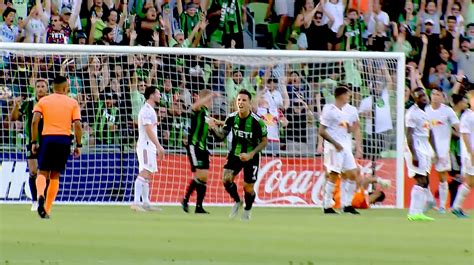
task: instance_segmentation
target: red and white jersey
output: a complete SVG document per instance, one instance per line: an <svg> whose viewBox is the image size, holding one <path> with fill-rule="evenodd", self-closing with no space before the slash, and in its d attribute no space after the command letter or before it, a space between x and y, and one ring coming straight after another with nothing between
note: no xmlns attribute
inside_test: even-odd
<svg viewBox="0 0 474 265"><path fill-rule="evenodd" d="M420 109L416 104L409 108L406 114L406 128L413 128L413 139L416 151L429 156L433 156L433 151L429 142L430 132L431 127L429 117L425 110Z"/></svg>
<svg viewBox="0 0 474 265"><path fill-rule="evenodd" d="M153 130L153 134L157 137L157 116L156 112L153 107L149 103L145 103L141 109L138 115L138 126L139 134L137 143L137 147L146 149L152 151L156 152L156 147L147 134L145 128L146 125L152 125Z"/></svg>
<svg viewBox="0 0 474 265"><path fill-rule="evenodd" d="M464 140L463 141L461 137L461 156L464 157L468 157L470 156L469 152L469 148L472 152L474 149L474 111L473 111L469 109L465 111L461 117L460 124L460 133L463 134L469 134L469 137L471 146L467 146Z"/></svg>
<svg viewBox="0 0 474 265"><path fill-rule="evenodd" d="M450 144L452 132L452 125L459 124L459 120L452 108L442 103L438 109L433 109L432 105L425 107L425 111L430 121L430 125L433 135L435 139L436 147L438 154L443 153L449 151Z"/></svg>
<svg viewBox="0 0 474 265"><path fill-rule="evenodd" d="M352 126L354 122L359 120L357 109L353 107L348 104L341 109L340 109L334 104L326 104L323 109L321 117L321 124L327 127L327 131L332 138L341 145L345 148L350 148L352 145L352 137L350 131L350 126ZM330 144L328 141L326 144Z"/></svg>

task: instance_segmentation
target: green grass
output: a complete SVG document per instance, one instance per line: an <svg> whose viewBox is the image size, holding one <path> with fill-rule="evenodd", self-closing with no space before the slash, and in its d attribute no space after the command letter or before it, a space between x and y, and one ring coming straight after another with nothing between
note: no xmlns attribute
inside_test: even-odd
<svg viewBox="0 0 474 265"><path fill-rule="evenodd" d="M451 214L441 215L431 212L436 221L431 223L411 223L406 220L406 212L399 210L373 210L363 211L361 216L323 216L320 209L292 208L255 208L251 222L245 223L239 220L227 220L228 208L208 208L212 214L208 216L185 215L178 207L165 207L163 212L135 213L125 206L55 206L51 220L42 220L29 210L29 205L0 205L0 265L27 264L51 265L70 264L204 264L225 265L236 264L281 264L294 265L345 264L442 265L466 265L474 263L474 223L472 219L457 219Z"/></svg>

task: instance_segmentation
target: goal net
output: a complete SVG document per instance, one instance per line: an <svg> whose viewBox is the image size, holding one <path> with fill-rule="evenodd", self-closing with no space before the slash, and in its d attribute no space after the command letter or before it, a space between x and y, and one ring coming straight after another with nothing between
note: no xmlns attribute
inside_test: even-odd
<svg viewBox="0 0 474 265"><path fill-rule="evenodd" d="M234 102L238 91L243 88L252 92L254 110L267 123L269 143L262 155L258 180L255 186L257 191L256 204L264 205L320 206L325 175L322 156L322 144L318 136L319 121L323 105L334 101L333 90L339 84L346 84L352 91L351 103L359 112L362 139L362 156L358 160L362 179L373 180L380 178L392 181L390 187L381 187L376 183L366 187L367 192L383 190L386 199L376 204L389 207L403 207L403 157L395 155L403 152L404 59L402 54L392 53L329 52L168 48L14 44L0 43L3 52L0 64L0 166L0 200L4 202L25 202L31 198L28 183L27 145L31 139L27 127L28 105L36 100L35 87L39 79L49 82L49 94L53 78L58 74L68 77L70 84L69 96L75 98L80 103L83 127L82 154L78 159L70 159L61 180L57 201L72 203L128 203L132 201L134 180L138 172L138 162L135 152L138 113L144 102L143 92L147 86L155 86L161 91L161 101L156 110L158 117L158 136L166 151L166 158L158 163L159 171L151 178L151 202L163 204L178 204L192 175L185 149L187 143L191 106L200 90L207 88L219 93L214 99L210 114L220 121L236 109ZM231 138L218 143L210 136L211 167L205 204L226 204L231 202L221 183L222 171Z"/></svg>

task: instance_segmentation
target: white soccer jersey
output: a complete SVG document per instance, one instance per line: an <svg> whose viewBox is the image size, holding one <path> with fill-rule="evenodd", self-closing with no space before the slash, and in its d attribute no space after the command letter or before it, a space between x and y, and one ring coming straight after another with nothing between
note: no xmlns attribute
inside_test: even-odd
<svg viewBox="0 0 474 265"><path fill-rule="evenodd" d="M406 127L414 129L413 136L414 146L417 152L429 156L433 156L433 151L429 142L430 132L431 128L429 118L426 112L422 110L415 104L407 111L406 116Z"/></svg>
<svg viewBox="0 0 474 265"><path fill-rule="evenodd" d="M157 116L155 110L150 104L146 103L141 109L138 115L138 125L139 135L137 143L137 148L142 148L156 153L156 147L148 136L145 130L145 125L153 125L153 132L156 137L157 135Z"/></svg>
<svg viewBox="0 0 474 265"><path fill-rule="evenodd" d="M433 109L431 105L426 107L425 111L430 121L430 126L435 140L437 152L438 156L444 156L449 153L449 150L452 132L452 125L459 124L459 120L452 108L442 103L438 109Z"/></svg>
<svg viewBox="0 0 474 265"><path fill-rule="evenodd" d="M354 122L359 120L357 112L358 110L348 104L341 109L339 109L335 104L326 104L323 109L321 117L321 124L327 127L327 131L330 136L337 142L345 148L349 148L349 151L351 146L352 138L350 131L350 127ZM326 144L330 144L328 141Z"/></svg>
<svg viewBox="0 0 474 265"><path fill-rule="evenodd" d="M463 139L461 142L461 156L464 157L469 157L470 155L468 151L470 148L470 150L474 150L474 111L470 110L466 110L463 114L461 118L460 125L460 130L461 134L468 134L471 136L469 137L471 146L466 146L466 144Z"/></svg>

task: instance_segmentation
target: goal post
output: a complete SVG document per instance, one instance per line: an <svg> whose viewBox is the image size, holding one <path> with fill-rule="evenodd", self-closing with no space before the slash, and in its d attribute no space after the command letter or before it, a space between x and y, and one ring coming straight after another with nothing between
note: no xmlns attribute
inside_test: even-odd
<svg viewBox="0 0 474 265"><path fill-rule="evenodd" d="M0 61L0 106L2 113L0 120L0 203L28 202L31 195L28 188L28 168L25 154L28 137L24 119L11 120L12 109L34 99L34 85L37 80L44 79L50 83L57 74L67 75L70 83L70 95L80 102L85 134L83 153L79 159L70 159L65 173L62 177L58 201L62 203L127 204L133 200L133 183L138 171L138 163L135 153L135 143L137 138L136 115L143 101L142 89L150 85L160 89L162 97L157 112L159 119L159 137L164 143L167 154L164 160L158 162L158 173L153 176L151 187L151 202L163 204L177 204L184 194L186 185L192 177L185 148L189 123L190 106L201 89L210 88L219 94L210 111L215 118L223 119L236 108L232 101L240 87L248 89L255 98L253 108L264 120L271 132L269 145L261 157L256 203L263 206L321 206L321 194L325 176L317 133L322 106L333 101L332 91L339 82L352 88L352 104L358 109L363 140L363 156L359 161L363 177L391 179L392 187L383 189L387 197L379 206L404 208L404 124L405 58L403 53L305 51L168 48L162 47L88 46L11 43L0 43L2 54ZM205 203L219 205L231 202L220 181L230 138L223 143L210 140L211 163L208 194ZM376 184L368 189L381 189Z"/></svg>

